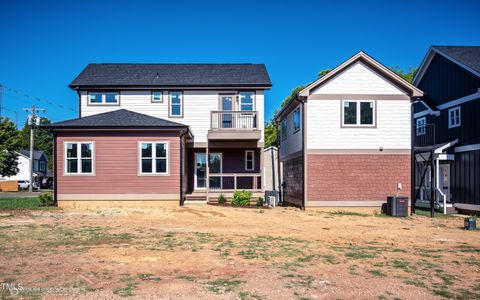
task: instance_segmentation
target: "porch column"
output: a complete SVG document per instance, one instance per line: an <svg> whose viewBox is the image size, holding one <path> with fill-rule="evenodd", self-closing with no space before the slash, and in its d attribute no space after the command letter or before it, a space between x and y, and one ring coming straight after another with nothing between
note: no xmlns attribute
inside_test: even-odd
<svg viewBox="0 0 480 300"><path fill-rule="evenodd" d="M264 175L264 147L260 148L260 167L259 172L261 175L260 188L263 192L264 188L264 184L265 180Z"/></svg>

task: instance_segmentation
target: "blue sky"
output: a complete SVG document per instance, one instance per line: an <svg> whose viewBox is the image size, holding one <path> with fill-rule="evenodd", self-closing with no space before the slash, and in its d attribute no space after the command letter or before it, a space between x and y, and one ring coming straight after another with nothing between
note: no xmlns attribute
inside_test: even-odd
<svg viewBox="0 0 480 300"><path fill-rule="evenodd" d="M480 45L478 16L480 1L301 1L84 1L19 1L1 0L0 5L0 83L52 103L42 102L4 89L3 98L4 114L14 119L17 111L20 125L24 122L26 115L22 108L34 104L47 109L46 116L55 121L77 117L77 94L67 87L86 64L94 62L162 62L265 63L274 86L266 95L266 119L270 118L275 110L295 86L314 80L319 71L336 66L360 50L365 51L387 66L417 67L430 45Z"/></svg>

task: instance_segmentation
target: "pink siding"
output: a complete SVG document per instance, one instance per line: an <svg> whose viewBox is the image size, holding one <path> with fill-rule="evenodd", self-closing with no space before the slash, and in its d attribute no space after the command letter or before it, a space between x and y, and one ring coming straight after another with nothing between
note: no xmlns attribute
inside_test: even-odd
<svg viewBox="0 0 480 300"><path fill-rule="evenodd" d="M58 194L120 194L127 193L150 194L179 194L180 154L179 133L161 132L86 132L59 132L57 139L58 176L57 180ZM169 141L169 175L158 175L150 176L138 175L138 145L138 141ZM95 150L94 176L77 175L64 175L64 143L68 141L93 141Z"/></svg>

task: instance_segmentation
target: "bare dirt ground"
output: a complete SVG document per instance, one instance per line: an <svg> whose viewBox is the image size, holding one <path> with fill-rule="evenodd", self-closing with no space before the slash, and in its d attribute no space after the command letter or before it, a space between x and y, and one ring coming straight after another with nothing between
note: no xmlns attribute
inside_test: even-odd
<svg viewBox="0 0 480 300"><path fill-rule="evenodd" d="M480 299L480 231L462 231L462 217L444 217L432 219L421 216L402 219L381 216L313 211L303 212L295 208L251 209L203 206L171 209L113 210L85 211L63 210L0 212L0 299L114 299L124 297L143 299L355 299Z"/></svg>

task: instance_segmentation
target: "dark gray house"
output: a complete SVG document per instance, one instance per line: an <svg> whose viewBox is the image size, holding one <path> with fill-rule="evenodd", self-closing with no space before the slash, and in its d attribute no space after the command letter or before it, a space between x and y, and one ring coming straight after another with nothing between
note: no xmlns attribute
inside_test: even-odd
<svg viewBox="0 0 480 300"><path fill-rule="evenodd" d="M437 210L445 207L444 212L450 207L457 210L474 211L480 211L480 46L431 46L412 83L424 92L423 100L413 103L414 129L412 133L413 137L414 166L414 188L412 192L416 206L429 206L432 202Z"/></svg>

